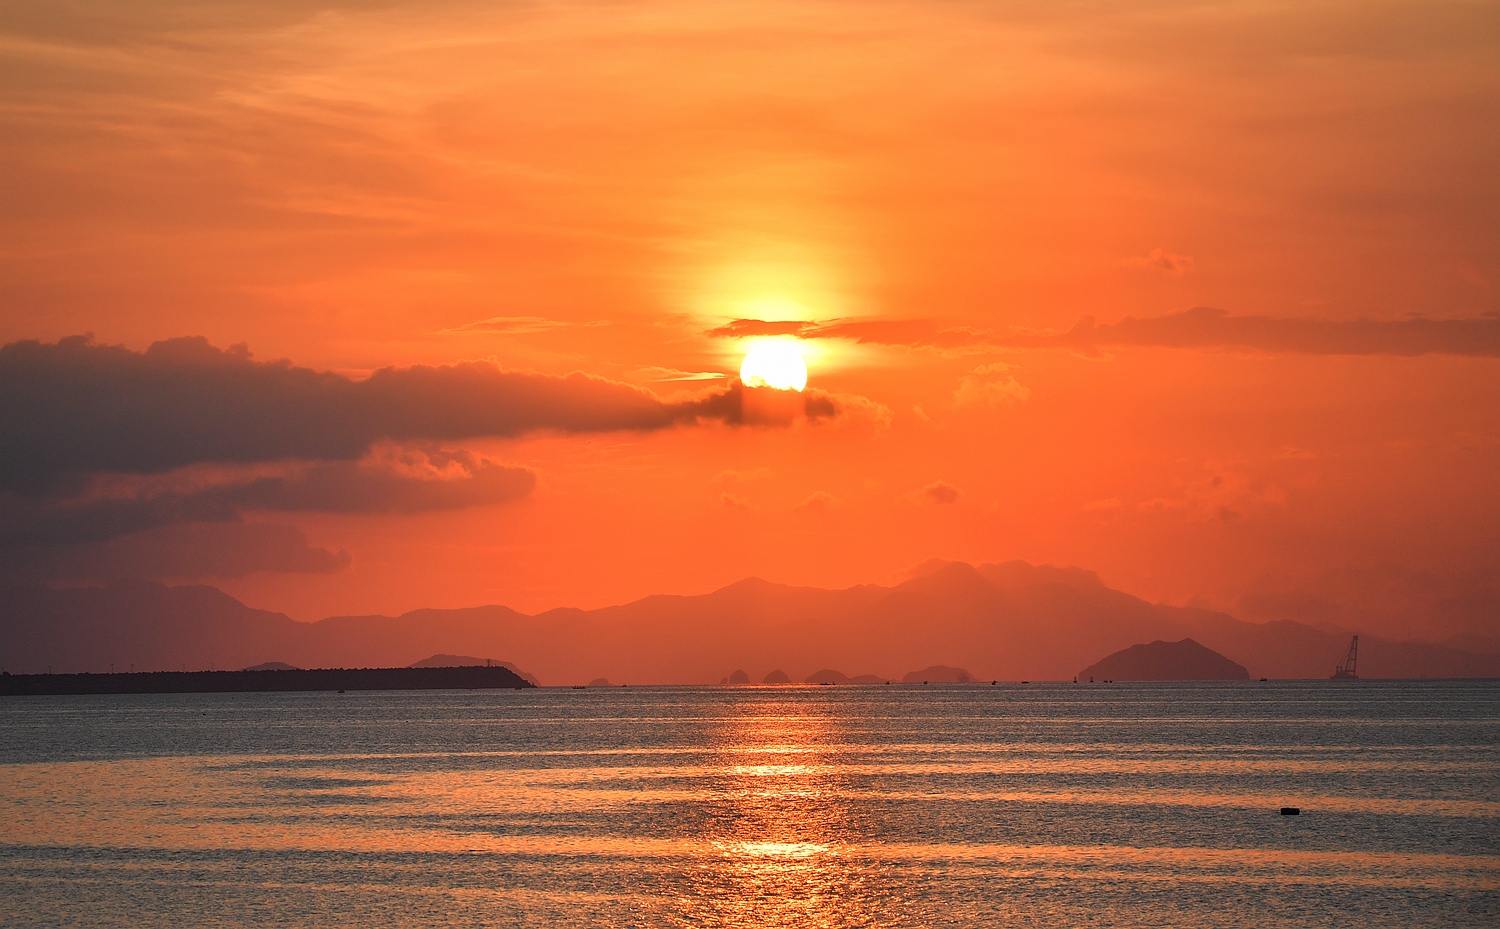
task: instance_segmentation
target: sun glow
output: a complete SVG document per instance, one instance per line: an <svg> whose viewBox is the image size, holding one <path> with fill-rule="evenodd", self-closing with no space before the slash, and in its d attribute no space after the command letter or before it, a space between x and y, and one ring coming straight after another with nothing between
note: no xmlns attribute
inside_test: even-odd
<svg viewBox="0 0 1500 929"><path fill-rule="evenodd" d="M807 367L799 347L789 340L761 340L752 344L743 361L740 370L740 381L748 387L769 387L784 390L804 390L807 380Z"/></svg>

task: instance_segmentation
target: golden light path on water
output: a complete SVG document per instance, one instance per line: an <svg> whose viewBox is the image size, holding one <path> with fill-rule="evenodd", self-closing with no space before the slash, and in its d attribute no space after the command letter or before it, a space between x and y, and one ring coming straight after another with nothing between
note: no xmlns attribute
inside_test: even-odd
<svg viewBox="0 0 1500 929"><path fill-rule="evenodd" d="M28 759L17 740L0 768L0 878L23 890L21 907L69 907L59 896L103 905L142 880L176 900L186 886L224 906L272 894L302 921L338 924L379 911L391 925L458 925L477 915L535 925L895 926L1066 918L1087 923L1091 905L1113 925L1152 925L1155 908L1169 905L1187 925L1241 925L1212 901L1267 907L1259 924L1278 923L1267 896L1297 885L1325 902L1296 910L1301 925L1332 924L1357 901L1377 898L1390 926L1435 913L1407 908L1457 900L1441 916L1460 926L1500 893L1500 794L1495 793L1495 693L1486 691L1446 716L1349 722L1345 705L1316 725L1251 713L1123 715L1107 704L1037 706L1007 706L990 690L743 690L384 695L181 698L116 714L116 726L165 726L167 736L140 734L140 742ZM41 729L100 732L82 707L32 720L13 705L4 707L8 738ZM1309 811L1294 821L1274 815L1290 795ZM117 911L149 925L151 907L138 901ZM1363 746L1328 739L1354 725Z"/></svg>

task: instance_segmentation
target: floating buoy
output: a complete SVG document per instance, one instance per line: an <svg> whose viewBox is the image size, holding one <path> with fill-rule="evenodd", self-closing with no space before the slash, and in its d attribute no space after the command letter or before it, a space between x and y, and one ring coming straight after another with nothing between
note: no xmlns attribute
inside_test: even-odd
<svg viewBox="0 0 1500 929"><path fill-rule="evenodd" d="M1289 816L1300 815L1300 808L1294 807L1282 807L1280 810L1280 814L1284 816Z"/></svg>

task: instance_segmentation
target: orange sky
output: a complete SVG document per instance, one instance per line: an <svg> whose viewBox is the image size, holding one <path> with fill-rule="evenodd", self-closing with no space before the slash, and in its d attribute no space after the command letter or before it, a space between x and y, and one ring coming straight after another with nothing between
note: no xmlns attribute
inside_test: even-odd
<svg viewBox="0 0 1500 929"><path fill-rule="evenodd" d="M1286 605L1300 596L1355 604L1360 577L1426 604L1387 632L1500 634L1492 608L1500 552L1500 12L1493 3L632 3L588 4L207 2L190 7L147 1L29 4L0 11L0 344L80 335L137 352L184 335L358 380L378 368L480 361L549 376L581 371L678 401L721 390L737 372L746 341L709 333L738 320L804 320L809 381L839 412L785 425L744 425L712 418L642 431L587 430L376 443L362 468L459 449L532 473L535 484L454 508L233 503L246 523L296 527L278 543L347 553L315 570L176 569L164 555L148 575L211 582L252 604L299 617L497 602L529 610L707 590L750 575L818 587L884 581L927 557L1078 564L1150 600L1210 602L1248 618L1328 618ZM97 580L99 547L151 546L202 517L47 550L38 579ZM208 457L162 479L212 485ZM99 487L125 473L99 468L82 494L157 494ZM318 457L242 459L272 472ZM1434 336L1411 319L1462 321ZM1089 316L1098 334L1057 339ZM49 489L46 507L81 501Z"/></svg>

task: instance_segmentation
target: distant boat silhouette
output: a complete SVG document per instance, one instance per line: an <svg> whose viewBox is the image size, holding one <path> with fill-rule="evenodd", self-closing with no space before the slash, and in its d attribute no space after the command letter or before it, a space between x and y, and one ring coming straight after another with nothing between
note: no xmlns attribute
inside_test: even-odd
<svg viewBox="0 0 1500 929"><path fill-rule="evenodd" d="M1333 680L1359 680L1356 672L1357 662L1358 634L1353 636L1344 664L1337 666L1331 678Z"/></svg>

